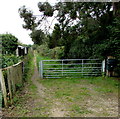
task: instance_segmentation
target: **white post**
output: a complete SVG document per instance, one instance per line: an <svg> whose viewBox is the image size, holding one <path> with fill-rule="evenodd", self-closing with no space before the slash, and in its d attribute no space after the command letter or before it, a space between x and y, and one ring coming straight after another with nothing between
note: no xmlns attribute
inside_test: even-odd
<svg viewBox="0 0 120 119"><path fill-rule="evenodd" d="M105 72L105 60L103 60L102 63L102 72Z"/></svg>
<svg viewBox="0 0 120 119"><path fill-rule="evenodd" d="M62 77L63 75L63 59L62 61Z"/></svg>
<svg viewBox="0 0 120 119"><path fill-rule="evenodd" d="M41 72L40 74L41 70L40 72L41 68L41 62L39 62L39 75L41 78Z"/></svg>
<svg viewBox="0 0 120 119"><path fill-rule="evenodd" d="M18 47L17 46L16 53L17 58L19 55L18 51Z"/></svg>
<svg viewBox="0 0 120 119"><path fill-rule="evenodd" d="M82 76L83 74L83 58L82 60Z"/></svg>
<svg viewBox="0 0 120 119"><path fill-rule="evenodd" d="M40 67L39 72L40 70L40 78L43 78L43 61L41 60L39 65Z"/></svg>
<svg viewBox="0 0 120 119"><path fill-rule="evenodd" d="M106 68L105 64L105 60L103 60L102 63L102 69L101 67L102 76L105 76L105 68Z"/></svg>

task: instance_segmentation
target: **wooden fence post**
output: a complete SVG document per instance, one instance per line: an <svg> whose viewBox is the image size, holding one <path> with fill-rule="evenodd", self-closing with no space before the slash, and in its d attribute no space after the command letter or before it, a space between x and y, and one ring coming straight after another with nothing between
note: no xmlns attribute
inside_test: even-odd
<svg viewBox="0 0 120 119"><path fill-rule="evenodd" d="M12 96L12 88L10 76L11 75L10 72L10 68L8 68L7 71L7 76L8 86L10 99L11 105L13 103Z"/></svg>
<svg viewBox="0 0 120 119"><path fill-rule="evenodd" d="M18 85L21 85L23 81L22 80L22 74L23 76L22 67L22 62L20 62L12 66L2 69L0 69L0 83L2 88L2 92L4 100L5 107L8 107L9 104L8 103L7 97L9 96L10 100L9 98L10 101L10 104L14 103L13 102L13 97L15 93L16 89L17 84ZM6 77L7 82L6 83L3 75L2 70L8 71L7 72L7 79ZM9 84L8 85L8 86L7 88L5 83Z"/></svg>
<svg viewBox="0 0 120 119"><path fill-rule="evenodd" d="M6 89L5 82L2 72L1 68L0 71L0 80L2 92L3 96L4 102L5 107L8 107L7 97L7 93Z"/></svg>
<svg viewBox="0 0 120 119"><path fill-rule="evenodd" d="M15 81L14 72L13 68L14 67L10 68L10 78L12 85L12 92L14 96L16 90ZM12 74L12 75L11 76L11 74Z"/></svg>

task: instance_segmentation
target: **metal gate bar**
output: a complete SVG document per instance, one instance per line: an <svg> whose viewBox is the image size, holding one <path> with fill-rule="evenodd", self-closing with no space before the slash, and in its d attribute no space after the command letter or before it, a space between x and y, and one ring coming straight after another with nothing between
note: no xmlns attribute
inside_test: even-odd
<svg viewBox="0 0 120 119"><path fill-rule="evenodd" d="M82 74L82 76L86 75L85 76L89 75L87 76L100 76L101 74L102 63L101 60L97 59L63 59L59 60L41 60L39 64L40 77L43 78L60 78L68 76L76 77L75 76L76 74L79 78Z"/></svg>

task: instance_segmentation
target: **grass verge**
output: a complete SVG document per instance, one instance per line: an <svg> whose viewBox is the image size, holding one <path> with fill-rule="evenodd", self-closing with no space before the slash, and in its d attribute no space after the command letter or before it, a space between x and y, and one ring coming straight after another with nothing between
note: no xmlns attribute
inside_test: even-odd
<svg viewBox="0 0 120 119"><path fill-rule="evenodd" d="M106 78L104 81L102 77L93 77L89 78L71 79L61 78L63 79L50 79L40 80L39 82L43 84L49 91L48 93L53 96L51 98L59 100L66 108L65 110L70 113L65 115L67 116L73 117L90 116L106 116L116 116L117 114L116 108L118 107L118 88L119 82L118 80L114 80L110 78Z"/></svg>

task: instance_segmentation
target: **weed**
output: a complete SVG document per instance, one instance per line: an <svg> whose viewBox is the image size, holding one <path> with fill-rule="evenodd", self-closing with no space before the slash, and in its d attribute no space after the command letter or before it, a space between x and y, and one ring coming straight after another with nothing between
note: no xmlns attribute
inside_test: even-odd
<svg viewBox="0 0 120 119"><path fill-rule="evenodd" d="M23 86L23 84L16 84L16 90L19 89L21 89Z"/></svg>
<svg viewBox="0 0 120 119"><path fill-rule="evenodd" d="M2 106L2 100L3 96L2 98L2 92L0 90L0 110Z"/></svg>
<svg viewBox="0 0 120 119"><path fill-rule="evenodd" d="M30 85L29 89L33 91L31 92L35 92L37 89L37 88L33 83L32 85Z"/></svg>
<svg viewBox="0 0 120 119"><path fill-rule="evenodd" d="M60 98L64 96L66 97L67 96L71 96L71 94L70 93L58 91L58 92L55 93L55 97Z"/></svg>
<svg viewBox="0 0 120 119"><path fill-rule="evenodd" d="M13 102L16 103L19 99L19 98L15 96L13 99Z"/></svg>
<svg viewBox="0 0 120 119"><path fill-rule="evenodd" d="M28 113L29 113L31 112L27 109L21 109L20 111L19 109L19 114L23 116L23 117Z"/></svg>
<svg viewBox="0 0 120 119"><path fill-rule="evenodd" d="M114 92L110 89L105 88L101 87L103 88L99 87L101 88L95 88L95 92L96 91L103 93L111 93Z"/></svg>
<svg viewBox="0 0 120 119"><path fill-rule="evenodd" d="M83 90L87 90L87 88L85 87L80 88Z"/></svg>
<svg viewBox="0 0 120 119"><path fill-rule="evenodd" d="M92 112L88 110L79 106L80 105L73 104L70 110L71 112L72 110L71 116L75 116L80 115L91 113Z"/></svg>

